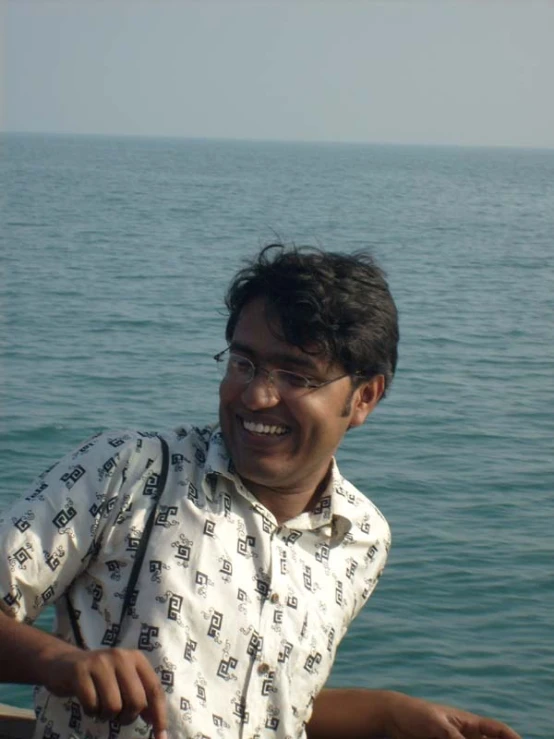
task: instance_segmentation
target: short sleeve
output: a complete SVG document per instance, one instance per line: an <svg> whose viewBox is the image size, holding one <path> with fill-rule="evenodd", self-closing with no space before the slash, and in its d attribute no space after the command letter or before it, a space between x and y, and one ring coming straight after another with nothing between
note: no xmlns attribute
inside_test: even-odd
<svg viewBox="0 0 554 739"><path fill-rule="evenodd" d="M141 435L135 432L115 432L96 435L67 455L39 477L29 492L8 510L0 513L0 538L2 553L0 560L0 609L20 621L33 622L44 607L53 603L61 596L97 553L106 530L116 519L125 504L125 490L142 476L157 454L159 443L152 435Z"/></svg>
<svg viewBox="0 0 554 739"><path fill-rule="evenodd" d="M391 544L391 533L389 525L380 512L375 509L374 522L372 529L372 537L369 542L364 542L360 555L351 561L356 563L355 568L350 563L349 573L356 583L355 594L351 619L355 618L367 602L376 587L385 568Z"/></svg>

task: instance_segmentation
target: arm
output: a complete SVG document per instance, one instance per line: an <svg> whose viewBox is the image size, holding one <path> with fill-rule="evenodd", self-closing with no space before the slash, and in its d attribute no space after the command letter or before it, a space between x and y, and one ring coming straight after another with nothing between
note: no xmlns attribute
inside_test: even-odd
<svg viewBox="0 0 554 739"><path fill-rule="evenodd" d="M85 714L103 719L117 718L120 723L129 723L140 715L154 726L156 739L162 739L166 726L166 712L164 694L157 675L142 653L134 650L108 649L84 650L70 643L71 635L64 624L64 640L30 626L44 606L57 601L78 577L85 571L96 547L110 531L128 496L129 485L142 486L144 463L135 452L136 444L132 434L121 437L103 433L82 445L41 476L35 489L0 516L0 681L42 685L51 693L60 698L75 697L83 707Z"/></svg>
<svg viewBox="0 0 554 739"><path fill-rule="evenodd" d="M107 649L86 651L69 644L32 626L17 622L0 611L0 683L7 682L44 685L52 694L61 697L75 697L81 704L86 714L105 720L116 718L121 724L129 724L140 716L153 726L155 739L166 739L167 720L164 692L153 669L142 653L135 650Z"/></svg>
<svg viewBox="0 0 554 739"><path fill-rule="evenodd" d="M432 703L392 691L353 689L324 689L315 700L312 717L307 727L308 739L400 739L428 739L432 737L438 739L521 739L518 734L502 723L457 709Z"/></svg>
<svg viewBox="0 0 554 739"><path fill-rule="evenodd" d="M308 739L336 739L340 736L344 739L378 739L385 736L385 728L386 720L384 706L386 691L372 691L360 689L323 689L314 701L312 716L306 728Z"/></svg>

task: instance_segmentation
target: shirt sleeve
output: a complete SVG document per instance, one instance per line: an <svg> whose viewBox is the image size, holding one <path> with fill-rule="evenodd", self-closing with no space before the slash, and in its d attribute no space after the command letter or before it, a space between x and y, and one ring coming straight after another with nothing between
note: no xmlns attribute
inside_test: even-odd
<svg viewBox="0 0 554 739"><path fill-rule="evenodd" d="M369 542L364 542L362 556L356 559L360 565L356 570L357 590L354 600L351 619L355 618L369 599L376 587L385 567L391 544L391 533L389 525L382 515L376 509L375 522L372 531L373 536Z"/></svg>
<svg viewBox="0 0 554 739"><path fill-rule="evenodd" d="M139 480L145 479L148 485L148 469L161 454L159 441L154 434L142 434L134 432L111 432L95 436L67 455L39 477L29 492L8 510L0 514L0 538L2 553L0 560L0 609L20 621L33 622L45 606L53 604L68 588L99 550L105 532L122 513L128 501L127 491Z"/></svg>

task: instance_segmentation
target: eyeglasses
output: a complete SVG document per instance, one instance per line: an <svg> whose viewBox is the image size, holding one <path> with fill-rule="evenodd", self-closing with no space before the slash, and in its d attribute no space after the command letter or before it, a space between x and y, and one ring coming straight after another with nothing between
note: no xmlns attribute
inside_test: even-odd
<svg viewBox="0 0 554 739"><path fill-rule="evenodd" d="M276 389L280 397L285 399L298 397L310 390L315 390L348 376L349 372L325 381L319 382L297 373L281 369L268 370L261 366L255 364L245 356L231 352L225 358L225 354L229 351L229 347L214 356L222 379L239 384L247 385L253 380L257 373L262 372L267 376L267 382Z"/></svg>

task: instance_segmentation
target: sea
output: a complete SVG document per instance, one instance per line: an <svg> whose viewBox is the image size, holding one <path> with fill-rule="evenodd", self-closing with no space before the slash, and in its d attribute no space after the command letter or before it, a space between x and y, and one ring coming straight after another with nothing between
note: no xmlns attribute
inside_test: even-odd
<svg viewBox="0 0 554 739"><path fill-rule="evenodd" d="M217 420L217 377L213 355L225 347L223 295L232 274L268 242L309 245L332 251L370 250L386 272L399 309L401 333L399 366L392 388L362 428L348 433L337 456L342 472L381 508L392 526L393 542L389 562L377 589L341 645L329 685L393 689L502 719L528 739L553 739L554 728L554 150L270 142L24 134L0 134L1 220L1 509L28 490L34 477L91 434L104 429L136 428L154 430ZM31 706L29 686L0 685L0 702ZM52 613L45 611L37 625L49 629Z"/></svg>

